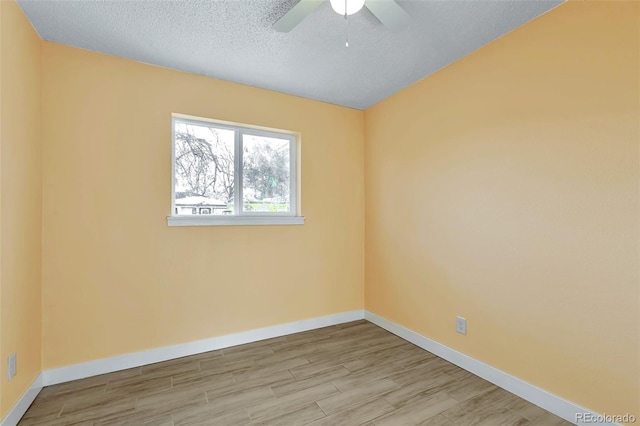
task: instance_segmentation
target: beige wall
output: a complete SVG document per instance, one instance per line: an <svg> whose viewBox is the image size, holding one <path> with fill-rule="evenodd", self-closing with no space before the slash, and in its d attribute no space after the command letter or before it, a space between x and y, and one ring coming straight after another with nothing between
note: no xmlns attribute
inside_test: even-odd
<svg viewBox="0 0 640 426"><path fill-rule="evenodd" d="M44 316L43 366L47 369L142 350L363 308L364 302L364 227L363 112L152 66L50 43L44 43L43 111L44 151L44 243L43 250ZM307 222L302 226L167 227L166 220L171 204L171 112L302 132L302 212Z"/></svg>
<svg viewBox="0 0 640 426"><path fill-rule="evenodd" d="M634 2L569 2L371 108L366 113L366 308L526 381L593 410L613 414L631 412L638 416L640 367L639 222L639 4ZM455 334L455 315L467 317L468 335Z"/></svg>
<svg viewBox="0 0 640 426"><path fill-rule="evenodd" d="M0 385L2 392L0 399L0 418L4 417L22 394L41 371L41 239L42 235L41 218L42 210L41 123L41 41L15 2L11 1L0 1L0 236ZM18 373L10 382L7 378L7 357L15 351L18 359Z"/></svg>

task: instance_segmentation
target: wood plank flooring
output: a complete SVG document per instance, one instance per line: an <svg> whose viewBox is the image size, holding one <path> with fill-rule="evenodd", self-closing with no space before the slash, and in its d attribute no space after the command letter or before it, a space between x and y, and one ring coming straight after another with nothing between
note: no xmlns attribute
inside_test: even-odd
<svg viewBox="0 0 640 426"><path fill-rule="evenodd" d="M569 423L435 356L366 321L358 321L344 324L80 380L44 388L20 422L18 426L56 426L69 425L92 426L135 425L162 426L246 425L293 426L309 425L426 426L555 426Z"/></svg>

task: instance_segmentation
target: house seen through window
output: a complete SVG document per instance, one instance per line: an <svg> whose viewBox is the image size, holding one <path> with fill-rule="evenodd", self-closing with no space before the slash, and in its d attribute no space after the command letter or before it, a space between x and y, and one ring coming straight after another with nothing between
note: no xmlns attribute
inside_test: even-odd
<svg viewBox="0 0 640 426"><path fill-rule="evenodd" d="M173 216L283 216L296 214L296 139L294 135L220 123L214 121L173 117L174 174L173 179Z"/></svg>

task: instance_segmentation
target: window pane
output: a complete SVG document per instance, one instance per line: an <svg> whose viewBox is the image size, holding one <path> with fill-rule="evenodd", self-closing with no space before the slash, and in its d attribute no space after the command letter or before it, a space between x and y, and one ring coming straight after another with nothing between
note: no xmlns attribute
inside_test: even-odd
<svg viewBox="0 0 640 426"><path fill-rule="evenodd" d="M245 134L243 138L243 212L290 212L290 207L290 140L249 135Z"/></svg>
<svg viewBox="0 0 640 426"><path fill-rule="evenodd" d="M184 215L217 215L234 213L234 189L235 185L234 170L234 131L208 126L205 123L198 125L175 120L175 214Z"/></svg>

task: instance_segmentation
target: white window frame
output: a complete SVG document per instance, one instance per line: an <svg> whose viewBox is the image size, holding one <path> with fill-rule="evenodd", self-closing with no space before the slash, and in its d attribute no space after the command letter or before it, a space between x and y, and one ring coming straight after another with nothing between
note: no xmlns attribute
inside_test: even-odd
<svg viewBox="0 0 640 426"><path fill-rule="evenodd" d="M304 225L304 218L300 213L300 206L298 192L300 178L298 165L299 139L297 134L293 132L260 127L174 113L172 115L171 138L172 142L171 147L172 175L171 184L171 215L167 216L167 222L169 226L192 226L267 225ZM175 153L175 123L179 122L202 126L210 125L216 128L234 131L235 136L234 147L234 177L236 184L234 195L234 215L184 215L176 214L175 195L176 174ZM289 212L243 212L243 135L257 136L288 140L290 151Z"/></svg>

